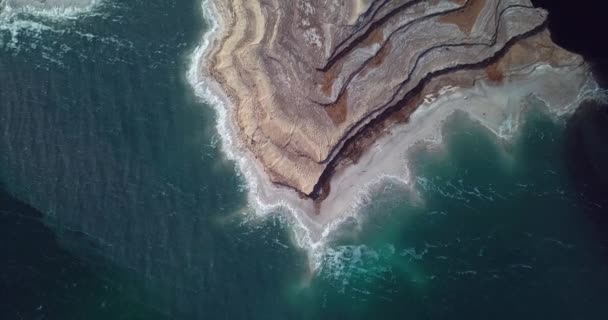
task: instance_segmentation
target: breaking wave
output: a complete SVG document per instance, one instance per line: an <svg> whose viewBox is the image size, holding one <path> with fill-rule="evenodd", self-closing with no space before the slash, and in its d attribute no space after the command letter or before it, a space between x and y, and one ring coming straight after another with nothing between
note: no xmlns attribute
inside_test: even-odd
<svg viewBox="0 0 608 320"><path fill-rule="evenodd" d="M86 49L95 50L93 45L83 48L82 43L100 44L112 48L132 48L133 44L126 40L111 36L98 34L90 25L82 24L89 18L96 18L105 19L109 18L108 11L117 5L103 0L94 0L88 6L80 7L67 7L50 9L26 6L13 9L9 4L3 4L0 13L0 47L10 53L15 54L31 53L36 56L40 56L48 65L39 65L40 68L47 68L51 66L64 66L64 57L69 53L77 55L81 59L94 59L95 53L90 54ZM72 43L80 44L74 47Z"/></svg>
<svg viewBox="0 0 608 320"><path fill-rule="evenodd" d="M89 14L101 5L102 0L91 0L87 5L51 5L45 6L39 5L37 6L25 4L21 4L17 6L11 4L12 2L8 0L0 1L0 16L7 17L13 17L19 15L28 15L40 17L44 17L48 19L57 20L74 19L84 14Z"/></svg>

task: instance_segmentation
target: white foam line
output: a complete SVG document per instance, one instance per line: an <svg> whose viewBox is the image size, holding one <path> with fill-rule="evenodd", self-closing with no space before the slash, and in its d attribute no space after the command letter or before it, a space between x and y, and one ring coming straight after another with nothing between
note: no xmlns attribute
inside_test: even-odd
<svg viewBox="0 0 608 320"><path fill-rule="evenodd" d="M197 96L214 107L218 118L216 127L222 139L222 149L228 159L235 161L237 173L242 173L248 190L249 204L258 216L263 217L271 213L282 212L293 223L296 244L308 251L312 270L319 270L325 245L335 231L349 218L358 218L358 213L373 197L375 188L389 180L402 184L413 191L412 179L408 161L404 162L395 167L395 159L409 155L409 149L419 143L441 147L443 140L442 131L444 122L456 111L464 111L498 137L505 139L512 139L520 124L521 105L511 105L521 101L529 90L550 91L543 87L552 85L557 87L561 84L560 71L547 66L537 66L530 71L529 80L516 80L516 85L508 85L503 88L488 87L482 84L470 89L461 89L454 87L443 88L438 94L428 98L411 116L410 124L394 128L394 137L383 137L373 145L379 152L366 152L358 163L373 163L380 168L384 162L392 172L376 172L363 175L365 165L352 165L332 179L332 191L335 184L355 193L346 205L337 201L334 205L340 212L328 210L331 214L324 218L313 218L306 210L311 208L311 204L298 198L292 190L271 184L264 174L263 169L236 137L229 100L219 85L208 74L205 63L206 56L212 50L211 46L222 33L212 1L202 0L202 9L204 17L211 27L205 34L202 43L193 51L187 76ZM552 107L550 112L562 116L574 111L581 101L599 94L598 86L585 70L567 68L562 71L566 77L570 76L575 83L574 87L581 89L573 100L566 92L552 100L545 96L543 101L549 106L555 106L564 101L568 103L563 107ZM363 184L354 191L339 183L349 183L352 177L359 177L357 183ZM380 153L386 153L393 161L373 157ZM580 78L586 79L582 89L575 84ZM393 151L394 144L406 154ZM331 202L328 197L323 203ZM513 102L512 97L519 97ZM336 197L333 192L329 197ZM487 111L489 116L484 120Z"/></svg>

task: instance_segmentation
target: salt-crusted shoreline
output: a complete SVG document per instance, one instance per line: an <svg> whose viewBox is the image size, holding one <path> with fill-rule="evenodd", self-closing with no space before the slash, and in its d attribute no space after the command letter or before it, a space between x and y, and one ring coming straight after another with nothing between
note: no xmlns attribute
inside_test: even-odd
<svg viewBox="0 0 608 320"><path fill-rule="evenodd" d="M551 66L555 61L528 65L524 68L510 70L498 83L479 70L472 73L474 81L462 88L430 82L439 90L421 91L427 95L408 115L408 123L395 124L370 140L366 148L354 163L337 167L331 178L331 190L321 202L302 196L291 188L272 183L257 157L242 142L234 114L235 108L233 100L212 74L210 63L227 31L214 1L203 1L203 9L206 21L211 22L211 27L203 38L203 42L192 55L192 63L188 77L198 96L214 106L218 115L217 129L222 138L222 147L228 158L235 161L248 186L250 204L258 214L282 211L292 218L296 227L296 239L300 246L314 249L322 245L331 232L348 217L356 216L358 210L375 186L387 179L400 181L409 189L412 185L407 160L407 154L411 147L419 143L441 144L441 130L446 120L456 111L466 112L471 117L502 138L507 138L515 132L531 95L544 102L552 114L561 115L572 113L580 101L594 95L598 89L585 64L574 55L558 66Z"/></svg>

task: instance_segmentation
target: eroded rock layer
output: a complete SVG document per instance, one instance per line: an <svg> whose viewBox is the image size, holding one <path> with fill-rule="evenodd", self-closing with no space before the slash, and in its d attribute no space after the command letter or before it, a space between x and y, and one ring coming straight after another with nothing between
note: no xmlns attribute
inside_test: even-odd
<svg viewBox="0 0 608 320"><path fill-rule="evenodd" d="M306 195L318 197L336 165L347 155L360 152L366 140L373 140L378 129L403 121L390 120L393 114L406 119L424 95L434 93L446 85L465 87L482 78L500 85L502 81L535 64L550 64L554 66L581 64L581 58L557 47L551 40L546 29L547 12L532 6L529 0L223 0L212 0L219 19L221 36L215 42L206 67L230 99L234 108L234 119L241 141L261 163L270 179L275 183L291 187Z"/></svg>

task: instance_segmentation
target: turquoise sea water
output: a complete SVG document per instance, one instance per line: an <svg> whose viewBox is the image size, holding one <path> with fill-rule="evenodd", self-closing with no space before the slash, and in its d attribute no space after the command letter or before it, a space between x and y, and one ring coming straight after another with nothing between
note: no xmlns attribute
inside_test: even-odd
<svg viewBox="0 0 608 320"><path fill-rule="evenodd" d="M106 1L95 12L71 19L50 19L30 15L2 16L0 23L0 189L0 256L0 319L359 319L382 318L424 319L531 318L584 319L603 318L608 284L608 246L605 198L606 174L601 167L607 151L605 108L592 108L575 116L576 121L552 120L542 109L532 110L514 141L501 141L462 114L457 115L444 127L445 147L417 149L411 161L419 195L406 194L398 185L387 185L363 211L359 222L352 221L338 233L321 256L321 269L311 273L306 250L294 245L290 226L281 217L255 218L247 213L244 181L221 153L213 109L197 100L185 77L190 55L206 29L198 1Z"/></svg>

